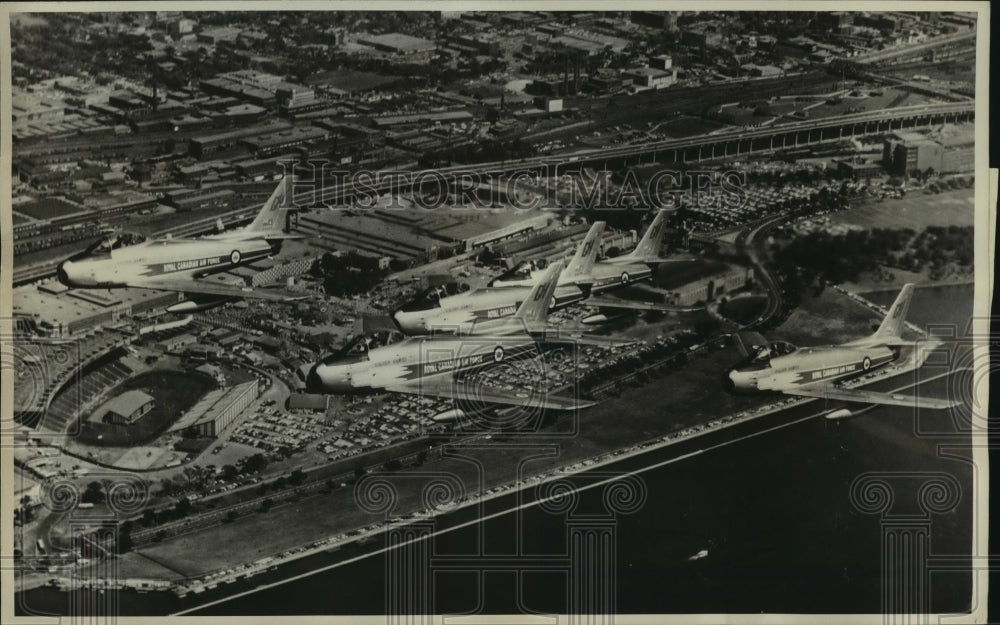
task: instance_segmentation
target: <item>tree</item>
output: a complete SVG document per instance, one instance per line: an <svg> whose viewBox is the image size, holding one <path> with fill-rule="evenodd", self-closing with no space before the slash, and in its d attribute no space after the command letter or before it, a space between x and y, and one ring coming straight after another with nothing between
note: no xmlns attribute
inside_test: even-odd
<svg viewBox="0 0 1000 625"><path fill-rule="evenodd" d="M265 498L261 503L260 510L265 513L269 511L273 507L274 503L273 499L269 498Z"/></svg>
<svg viewBox="0 0 1000 625"><path fill-rule="evenodd" d="M293 485L297 486L301 484L305 481L305 475L301 468L296 468L289 476L289 482Z"/></svg>
<svg viewBox="0 0 1000 625"><path fill-rule="evenodd" d="M103 484L98 481L91 481L86 487L85 491L81 497L81 501L85 503L98 503L104 500Z"/></svg>
<svg viewBox="0 0 1000 625"><path fill-rule="evenodd" d="M126 529L123 524L118 536L118 549L119 555L127 552L131 550L133 546L133 541L131 537L130 529Z"/></svg>
<svg viewBox="0 0 1000 625"><path fill-rule="evenodd" d="M244 467L247 472L254 473L260 472L267 466L268 462L266 458L263 454L257 453L245 460Z"/></svg>
<svg viewBox="0 0 1000 625"><path fill-rule="evenodd" d="M360 465L355 468L354 473L356 479L361 479L367 472L365 468Z"/></svg>

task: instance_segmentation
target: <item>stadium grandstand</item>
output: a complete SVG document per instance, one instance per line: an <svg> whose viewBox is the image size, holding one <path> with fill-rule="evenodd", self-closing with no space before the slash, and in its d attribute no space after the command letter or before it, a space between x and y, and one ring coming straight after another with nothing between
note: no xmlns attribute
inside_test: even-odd
<svg viewBox="0 0 1000 625"><path fill-rule="evenodd" d="M170 431L195 431L198 436L215 437L245 411L248 406L259 396L260 386L255 380L231 387L216 389L207 394L176 422L171 426Z"/></svg>
<svg viewBox="0 0 1000 625"><path fill-rule="evenodd" d="M98 404L107 394L141 367L140 363L123 354L123 350L115 350L80 370L78 376L59 390L50 402L39 428L51 432L63 432L80 415Z"/></svg>

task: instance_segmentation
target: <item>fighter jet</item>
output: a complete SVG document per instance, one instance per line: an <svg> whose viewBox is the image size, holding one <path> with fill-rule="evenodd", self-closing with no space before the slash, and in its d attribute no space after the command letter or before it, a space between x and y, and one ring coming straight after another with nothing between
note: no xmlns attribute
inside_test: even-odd
<svg viewBox="0 0 1000 625"><path fill-rule="evenodd" d="M415 337L405 338L393 343L372 347L364 337L359 337L340 353L332 355L313 366L305 378L308 392L351 393L376 390L462 399L468 399L460 384L455 383L459 374L513 360L529 358L539 354L538 341L550 340L553 329L547 323L549 304L555 293L564 262L560 261L549 267L543 280L533 287L529 295L511 318L484 320L464 335ZM476 389L476 398L491 403L523 406L530 403L540 408L561 409L579 408L591 404L571 398L548 395L536 399L522 389L515 393L493 392ZM631 342L595 337L574 337L573 343L623 345ZM536 381L525 379L526 387Z"/></svg>
<svg viewBox="0 0 1000 625"><path fill-rule="evenodd" d="M884 366L899 358L901 347L912 346L913 342L902 338L906 315L913 293L913 284L906 284L874 334L868 337L840 345L808 348L798 348L783 342L771 344L755 333L748 333L751 338L738 337L738 345L747 359L729 372L726 381L731 389L739 391L770 391L793 395L851 402L880 404L943 410L958 403L952 400L870 391L839 386L837 382L862 375L874 368ZM830 418L849 416L850 412L846 409L830 412Z"/></svg>
<svg viewBox="0 0 1000 625"><path fill-rule="evenodd" d="M628 254L605 259L596 262L592 270L590 287L592 294L650 278L653 272L652 266L675 261L659 257L665 228L668 209L661 209L654 218L636 247Z"/></svg>
<svg viewBox="0 0 1000 625"><path fill-rule="evenodd" d="M574 256L560 277L560 285L589 286L592 281L592 272L599 249L599 241L605 227L606 223L599 220L592 225L586 236L577 248ZM489 283L489 287L531 287L537 283L546 272L545 266L533 261L526 261L503 275L494 279Z"/></svg>
<svg viewBox="0 0 1000 625"><path fill-rule="evenodd" d="M473 291L463 290L456 284L432 287L393 313L393 319L403 333L410 335L419 335L434 331L453 331L461 333L467 332L469 326L489 320L513 316L532 291L532 285L539 281L530 279L521 284L512 283L505 286L491 286ZM560 308L585 299L590 291L576 282L579 277L589 275L597 253L597 244L604 227L604 222L596 222L578 247L572 260L561 273L554 292L550 298L550 307Z"/></svg>
<svg viewBox="0 0 1000 625"><path fill-rule="evenodd" d="M302 297L286 293L207 281L201 279L208 275L222 272L266 258L278 252L284 239L304 238L286 231L287 214L292 208L286 204L292 196L285 191L291 177L284 177L251 224L240 229L197 238L174 238L170 236L149 240L137 233L114 233L93 245L86 251L63 262L57 267L57 276L64 285L77 288L101 288L134 287L184 292L189 298L168 308L169 312L191 312L234 298L255 298L279 301L286 301Z"/></svg>
<svg viewBox="0 0 1000 625"><path fill-rule="evenodd" d="M468 326L486 320L508 317L514 314L545 270L533 263L521 265L521 272L517 270L493 281L488 287L471 291L455 282L430 288L394 312L392 318L401 331L408 335L419 335L437 331L463 332ZM588 300L592 295L598 241L605 227L605 222L596 222L578 247L573 258L562 273L550 305L553 310ZM614 274L613 285L627 284L631 282L629 276L648 277L651 272L646 262L663 262L655 256L659 250L665 213L661 211L654 220L640 244L631 254L609 261L611 269L602 269L603 274ZM656 304L604 298L593 303L604 308L643 310L656 309Z"/></svg>
<svg viewBox="0 0 1000 625"><path fill-rule="evenodd" d="M628 254L599 261L595 261L597 250L597 240L604 226L604 222L596 222L584 242L578 250L579 264L568 267L562 279L562 284L572 284L584 287L591 293L597 293L652 277L652 265L671 261L659 257L668 209L661 209L654 218L636 247ZM540 278L543 271L532 264L526 263L493 280L489 286L530 286ZM587 247L589 239L599 227L593 239L592 247Z"/></svg>

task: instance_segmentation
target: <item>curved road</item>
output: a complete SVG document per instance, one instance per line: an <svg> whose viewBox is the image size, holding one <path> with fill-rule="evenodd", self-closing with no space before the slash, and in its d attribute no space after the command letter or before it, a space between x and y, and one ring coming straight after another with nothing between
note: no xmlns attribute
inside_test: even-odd
<svg viewBox="0 0 1000 625"><path fill-rule="evenodd" d="M753 265L757 276L768 292L768 303L764 311L754 320L743 328L750 329L764 324L783 310L783 301L780 283L769 267L769 260L765 244L767 236L773 228L784 222L788 215L782 214L775 217L770 218L757 225L748 225L740 233L737 239L737 247L745 252Z"/></svg>

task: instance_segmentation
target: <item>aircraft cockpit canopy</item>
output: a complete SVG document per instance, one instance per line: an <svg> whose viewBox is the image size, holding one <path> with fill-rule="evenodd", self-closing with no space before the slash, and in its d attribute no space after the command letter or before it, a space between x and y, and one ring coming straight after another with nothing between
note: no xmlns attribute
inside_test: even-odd
<svg viewBox="0 0 1000 625"><path fill-rule="evenodd" d="M799 349L794 345L790 343L782 341L774 341L770 343L771 357L790 355Z"/></svg>
<svg viewBox="0 0 1000 625"><path fill-rule="evenodd" d="M769 342L765 345L755 345L751 346L754 352L750 355L735 368L739 370L751 370L764 369L770 367L770 360L775 357L788 355L796 351L797 347L793 344L782 341Z"/></svg>
<svg viewBox="0 0 1000 625"><path fill-rule="evenodd" d="M88 249L88 254L95 256L110 256L113 250L124 248L143 243L146 241L146 236L140 233L132 232L113 232L100 241L96 243Z"/></svg>
<svg viewBox="0 0 1000 625"><path fill-rule="evenodd" d="M438 286L431 287L421 293L411 301L401 306L400 310L404 312L416 312L438 308L440 307L440 301L450 296L466 292L471 289L467 283L450 282Z"/></svg>
<svg viewBox="0 0 1000 625"><path fill-rule="evenodd" d="M360 362L365 362L369 360L369 352L373 349L395 343L405 338L399 331L381 331L355 336L341 351L331 354L322 360L323 365L333 365L350 364Z"/></svg>
<svg viewBox="0 0 1000 625"><path fill-rule="evenodd" d="M548 263L547 259L539 259L537 260L528 260L521 263L516 266L508 272L507 277L525 279L530 278L534 272L547 269Z"/></svg>
<svg viewBox="0 0 1000 625"><path fill-rule="evenodd" d="M548 266L548 261L544 259L527 260L518 264L497 278L490 282L491 287L497 281L527 280L531 278L534 272L545 270Z"/></svg>

